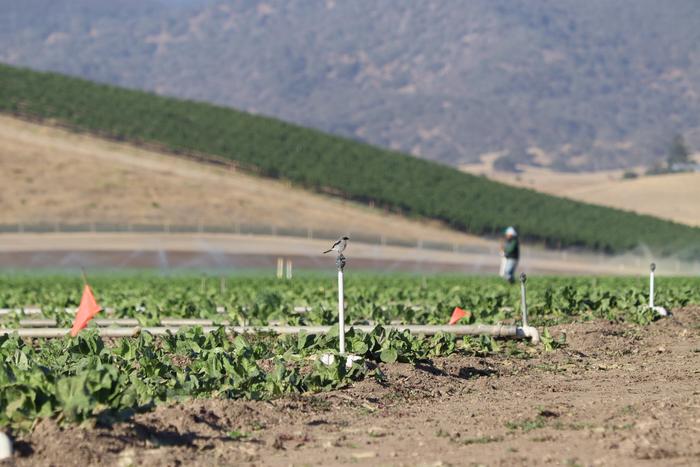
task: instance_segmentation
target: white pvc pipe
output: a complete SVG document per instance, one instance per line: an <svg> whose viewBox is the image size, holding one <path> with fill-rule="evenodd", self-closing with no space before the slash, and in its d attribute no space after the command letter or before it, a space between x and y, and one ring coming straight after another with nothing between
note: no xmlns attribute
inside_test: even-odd
<svg viewBox="0 0 700 467"><path fill-rule="evenodd" d="M22 315L42 315L44 311L40 308L18 308L14 309L2 308L0 311L0 317L13 314ZM381 305L380 308L385 311L397 304L401 304L405 307L409 307L415 310L421 310L425 307L421 305L417 305L398 303L391 303L388 305ZM313 307L309 306L294 306L293 309L295 313L305 313L313 310ZM227 310L225 306L216 306L216 314L225 314ZM109 315L115 313L116 309L107 307L100 312ZM78 309L73 308L65 308L64 312L68 314L75 315Z"/></svg>
<svg viewBox="0 0 700 467"><path fill-rule="evenodd" d="M160 321L160 326L211 326L215 324L213 320L207 319L199 319L177 318L162 318ZM227 325L230 323L227 321L221 321L221 325Z"/></svg>
<svg viewBox="0 0 700 467"><path fill-rule="evenodd" d="M650 268L650 282L649 303L649 307L661 316L664 317L671 315L664 307L660 306L655 306L654 301L655 296L654 291L654 287L655 271L656 267L655 263L651 263Z"/></svg>
<svg viewBox="0 0 700 467"><path fill-rule="evenodd" d="M139 320L132 318L124 318L120 319L94 319L89 321L99 327L120 326L139 326ZM55 327L58 322L54 319L25 319L19 321L19 327L33 327L37 328L46 327ZM166 318L161 320L161 324L168 326L171 325L181 326L204 325L211 325L215 323L211 320L188 320L168 319ZM228 324L227 322L223 322L220 324Z"/></svg>
<svg viewBox="0 0 700 467"><path fill-rule="evenodd" d="M20 328L18 329L0 329L0 335L4 335L17 333L19 337L36 338L57 338L69 336L70 329L64 328ZM139 327L135 327L133 328L99 328L98 333L103 337L133 337L138 335Z"/></svg>
<svg viewBox="0 0 700 467"><path fill-rule="evenodd" d="M524 339L529 338L534 343L539 343L540 335L536 328L530 326L526 327L518 326L477 324L477 325L384 325L384 329L402 331L407 330L413 334L417 334L430 336L439 333L452 334L458 336L466 336L487 335L495 337ZM230 334L259 333L288 334L297 334L303 331L309 334L324 334L330 331L331 326L224 326L225 331ZM153 335L164 335L170 332L175 333L182 327L176 326L138 327L140 326L129 327L97 328L98 333L103 337L135 337L141 332L147 332ZM70 330L66 328L30 328L8 329L0 328L0 335L16 333L21 337L54 338L66 336ZM358 325L351 328L367 333L371 332L376 326L364 325ZM202 326L203 333L209 333L219 329L219 326Z"/></svg>
<svg viewBox="0 0 700 467"><path fill-rule="evenodd" d="M14 309L2 308L0 311L0 317L14 314L19 315L42 315L44 311L40 308L18 308ZM226 307L222 306L216 306L216 313L221 314L226 314ZM72 308L65 308L63 311L68 314L75 315L78 309ZM108 314L113 314L116 310L113 308L104 308L100 313ZM309 307L305 307L307 312L312 309Z"/></svg>
<svg viewBox="0 0 700 467"><path fill-rule="evenodd" d="M8 435L1 431L0 432L0 460L10 459L12 456L12 443Z"/></svg>
<svg viewBox="0 0 700 467"><path fill-rule="evenodd" d="M43 314L43 309L36 307L25 307L23 308L18 308L12 309L4 308L0 309L0 316L11 315L9 314L30 315L38 315ZM63 311L68 314L76 315L77 309L75 308L65 308ZM108 308L103 308L102 313L109 314L114 313L114 308ZM219 308L223 307L217 307L217 312L219 312Z"/></svg>
<svg viewBox="0 0 700 467"><path fill-rule="evenodd" d="M650 267L650 282L649 303L649 307L653 309L654 307L654 283L655 265L653 262Z"/></svg>
<svg viewBox="0 0 700 467"><path fill-rule="evenodd" d="M4 308L0 310L0 316L4 315L17 314L23 314L27 315L42 314L42 310L39 308L22 308L10 309Z"/></svg>
<svg viewBox="0 0 700 467"><path fill-rule="evenodd" d="M134 318L122 318L120 319L94 319L95 324L100 327L117 326L139 326L139 321Z"/></svg>
<svg viewBox="0 0 700 467"><path fill-rule="evenodd" d="M19 327L53 327L57 325L56 320L52 319L23 319L19 321Z"/></svg>
<svg viewBox="0 0 700 467"><path fill-rule="evenodd" d="M338 299L339 333L339 350L341 355L345 355L345 329L344 306L344 274L341 268L338 271Z"/></svg>
<svg viewBox="0 0 700 467"><path fill-rule="evenodd" d="M171 327L204 326L231 326L231 322L227 320L216 321L211 319L168 318L167 318L163 318L158 321L158 326ZM139 320L134 318L98 319L100 318L89 321L97 327L122 326L140 326ZM19 327L30 328L55 327L59 323L54 319L35 318L37 319L25 319L19 320ZM274 328L283 326L280 321L274 320L268 320L267 327ZM356 325L376 326L376 323L372 320L359 320ZM388 324L395 325L402 325L402 320L393 320Z"/></svg>
<svg viewBox="0 0 700 467"><path fill-rule="evenodd" d="M525 273L521 273L521 302L522 320L522 324L523 328L529 327L528 320L528 314L526 298L526 277Z"/></svg>

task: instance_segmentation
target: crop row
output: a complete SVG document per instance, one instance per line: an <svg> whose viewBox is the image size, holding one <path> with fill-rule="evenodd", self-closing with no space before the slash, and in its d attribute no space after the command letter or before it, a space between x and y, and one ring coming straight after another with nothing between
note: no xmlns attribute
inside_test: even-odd
<svg viewBox="0 0 700 467"><path fill-rule="evenodd" d="M145 333L137 337L105 342L90 328L75 337L33 342L11 335L0 336L0 424L16 430L30 429L37 419L50 418L73 423L89 418L120 419L136 411L149 410L160 402L195 397L269 399L286 394L331 390L365 377L384 378L373 362L416 362L457 352L482 354L499 350L501 344L487 337L457 339L449 333L426 337L388 330L380 325L367 334L351 328L346 335L347 350L371 363L346 366L344 358L337 355L338 341L337 326L327 334L228 336L222 327L209 334L194 326L158 338ZM90 281L102 305L114 307L116 317L130 316L146 321L169 316L196 317L220 317L216 306L225 306L224 318L263 324L273 320L291 323L335 324L336 291L332 277L303 277L290 280L238 277L97 275ZM511 321L517 318L519 288L492 279L466 277L350 276L346 285L349 321L444 323L454 305L472 310L471 320L483 323ZM635 278L590 279L548 277L528 281L531 323L539 326L598 317L646 324L655 317L647 308L646 280ZM0 307L11 308L35 304L67 323L71 318L62 310L79 304L81 281L67 276L0 276ZM700 279L663 279L658 280L657 302L671 309L700 301ZM514 355L526 355L535 349L512 342L505 348ZM563 343L552 339L546 329L542 333L545 351ZM336 360L331 366L319 362L320 354L336 354ZM300 306L310 311L294 312Z"/></svg>
<svg viewBox="0 0 700 467"><path fill-rule="evenodd" d="M338 337L337 328L325 335L300 334L293 336L228 336L222 328L206 335L198 326L157 338L145 333L134 339L121 339L109 346L92 330L84 331L75 338L55 339L34 345L14 335L0 336L0 426L10 426L18 430L29 429L38 418L56 418L61 421L76 422L91 417L118 419L137 411L148 411L160 402L194 397L268 399L291 393L317 392L342 387L351 381L370 376L382 378L381 372L362 363L354 363L348 369L345 359L337 355ZM350 331L346 334L348 350L370 362L413 362L454 352L458 346L454 336L442 334L427 338L416 337L407 332L390 331L378 326L370 333ZM478 339L466 338L459 344L465 351L487 351L493 348L493 342L487 338ZM334 364L324 364L317 358L323 353L336 355Z"/></svg>
<svg viewBox="0 0 700 467"><path fill-rule="evenodd" d="M337 290L334 278L320 276L298 277L290 281L258 277L156 276L98 275L91 282L99 303L104 307L115 308L112 318L136 318L144 325L155 325L162 318L206 318L244 325L265 325L271 322L293 325L333 325L337 319ZM517 320L520 314L519 288L491 278L471 277L347 276L345 291L348 324L372 323L385 324L395 321L407 324L445 324L456 305L472 312L470 321L488 324ZM655 317L648 309L648 284L646 278L584 278L543 277L528 280L528 304L531 324L543 325L595 317L645 323ZM45 317L57 319L59 325L68 325L72 317L64 312L65 308L76 307L80 301L81 285L79 279L63 276L0 276L0 308L17 308L30 305L42 307ZM654 302L669 309L700 302L700 278L658 278ZM18 317L4 319L5 325L10 326L19 321ZM217 313L218 307L224 307L225 313Z"/></svg>

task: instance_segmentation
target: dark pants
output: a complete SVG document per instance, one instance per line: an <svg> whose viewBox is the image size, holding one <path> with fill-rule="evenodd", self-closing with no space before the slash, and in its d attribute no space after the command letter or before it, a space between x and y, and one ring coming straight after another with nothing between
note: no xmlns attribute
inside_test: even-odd
<svg viewBox="0 0 700 467"><path fill-rule="evenodd" d="M518 259L510 258L506 258L506 261L504 271L504 276L502 276L512 284L515 280L515 273L518 263Z"/></svg>

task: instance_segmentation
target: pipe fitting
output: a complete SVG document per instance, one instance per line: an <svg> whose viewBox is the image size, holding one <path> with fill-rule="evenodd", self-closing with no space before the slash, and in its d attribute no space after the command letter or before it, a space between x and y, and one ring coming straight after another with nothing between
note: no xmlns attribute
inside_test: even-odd
<svg viewBox="0 0 700 467"><path fill-rule="evenodd" d="M523 326L517 328L518 337L529 338L533 344L540 344L540 336L539 332L535 327L531 326Z"/></svg>

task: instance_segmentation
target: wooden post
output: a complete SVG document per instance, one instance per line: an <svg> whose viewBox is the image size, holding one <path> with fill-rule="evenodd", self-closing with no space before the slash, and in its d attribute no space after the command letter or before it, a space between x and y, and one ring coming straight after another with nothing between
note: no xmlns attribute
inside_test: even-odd
<svg viewBox="0 0 700 467"><path fill-rule="evenodd" d="M283 258L279 257L277 259L277 268L276 277L280 280L283 276L284 261Z"/></svg>

